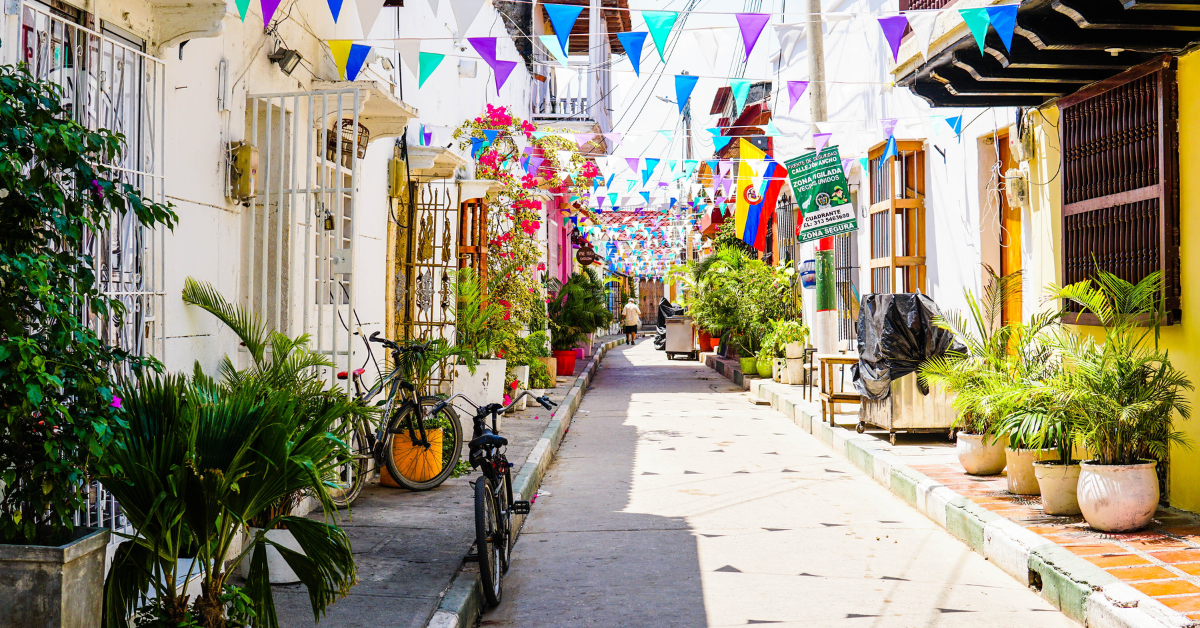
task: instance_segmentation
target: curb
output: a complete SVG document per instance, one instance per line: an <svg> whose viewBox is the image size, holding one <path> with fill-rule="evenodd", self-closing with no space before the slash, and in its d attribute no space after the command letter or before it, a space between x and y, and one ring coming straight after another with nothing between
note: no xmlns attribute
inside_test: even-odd
<svg viewBox="0 0 1200 628"><path fill-rule="evenodd" d="M552 416L548 425L513 479L514 501L530 500L539 486L561 442L564 437L601 360L611 348L625 344L624 337L598 345L594 353ZM481 579L477 570L467 570L465 562L444 592L437 608L425 624L426 628L467 628L473 626L482 613L484 605ZM527 515L514 515L513 525L517 539Z"/></svg>
<svg viewBox="0 0 1200 628"><path fill-rule="evenodd" d="M1070 618L1089 628L1195 628L1194 621L1137 590L1098 567L1058 545L980 506L904 464L899 457L883 449L874 437L824 423L810 410L783 393L798 389L766 379L743 379L740 374L709 354L705 356L705 365L770 403L773 408L847 459L862 471L1021 583L1028 586Z"/></svg>

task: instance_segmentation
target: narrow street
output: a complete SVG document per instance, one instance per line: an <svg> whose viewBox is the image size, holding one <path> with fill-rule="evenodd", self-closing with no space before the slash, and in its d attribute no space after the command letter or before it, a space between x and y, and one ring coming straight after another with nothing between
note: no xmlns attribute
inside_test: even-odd
<svg viewBox="0 0 1200 628"><path fill-rule="evenodd" d="M913 627L920 626L1065 627L1078 625L904 503L767 406L754 406L730 383L698 362L670 361L647 340L611 351L581 406L515 548L502 605L483 616L482 625L530 628L543 626L688 627L749 625Z"/></svg>

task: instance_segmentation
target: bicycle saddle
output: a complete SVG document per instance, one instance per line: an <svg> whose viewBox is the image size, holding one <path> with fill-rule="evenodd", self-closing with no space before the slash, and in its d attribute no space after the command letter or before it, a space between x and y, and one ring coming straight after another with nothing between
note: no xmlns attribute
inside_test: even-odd
<svg viewBox="0 0 1200 628"><path fill-rule="evenodd" d="M337 379L342 380L347 379L348 375L346 371L341 371L337 373ZM354 373L356 376L360 376L364 374L366 369L364 368L354 369Z"/></svg>
<svg viewBox="0 0 1200 628"><path fill-rule="evenodd" d="M472 449L477 449L487 447L500 447L505 446L509 443L506 438L495 434L486 434L470 441L468 446Z"/></svg>

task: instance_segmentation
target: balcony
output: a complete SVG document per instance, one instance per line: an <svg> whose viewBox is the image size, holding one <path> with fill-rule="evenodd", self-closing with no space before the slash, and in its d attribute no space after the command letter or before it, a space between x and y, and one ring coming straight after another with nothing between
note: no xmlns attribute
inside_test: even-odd
<svg viewBox="0 0 1200 628"><path fill-rule="evenodd" d="M545 77L544 81L539 80L535 82L532 98L532 116L535 120L594 121L590 111L587 84L588 70L587 66L575 66L571 68L573 76L568 77L559 65L557 73L554 67L542 65L535 65L535 72L538 76ZM559 77L566 79L560 82Z"/></svg>

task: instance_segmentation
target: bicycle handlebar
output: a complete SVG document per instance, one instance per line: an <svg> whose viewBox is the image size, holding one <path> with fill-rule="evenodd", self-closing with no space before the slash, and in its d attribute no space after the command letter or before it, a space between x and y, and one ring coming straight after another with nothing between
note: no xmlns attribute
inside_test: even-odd
<svg viewBox="0 0 1200 628"><path fill-rule="evenodd" d="M550 400L548 396L536 397L529 391L525 390L512 400L508 406L501 406L498 404L489 404L481 406L462 394L456 394L447 399L440 402L431 407L426 415L434 415L441 411L452 403L456 399L462 399L475 409L477 416L490 412L494 409L498 413L505 413L511 409L523 398L527 396L531 397L544 408L551 411L557 404Z"/></svg>

